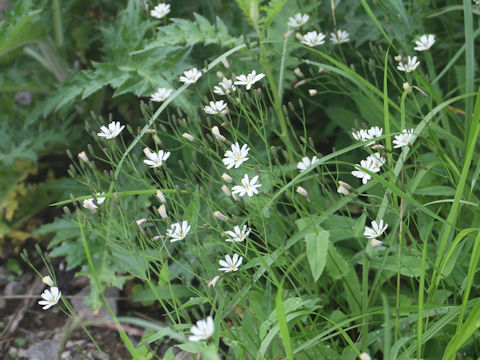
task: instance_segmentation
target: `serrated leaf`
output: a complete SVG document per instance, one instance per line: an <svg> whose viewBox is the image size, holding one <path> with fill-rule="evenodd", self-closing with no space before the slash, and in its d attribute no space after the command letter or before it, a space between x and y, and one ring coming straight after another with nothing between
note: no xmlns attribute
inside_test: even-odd
<svg viewBox="0 0 480 360"><path fill-rule="evenodd" d="M320 277L323 272L325 265L328 252L329 240L329 232L324 230L314 233L310 233L305 236L306 247L307 257L314 280L317 281Z"/></svg>

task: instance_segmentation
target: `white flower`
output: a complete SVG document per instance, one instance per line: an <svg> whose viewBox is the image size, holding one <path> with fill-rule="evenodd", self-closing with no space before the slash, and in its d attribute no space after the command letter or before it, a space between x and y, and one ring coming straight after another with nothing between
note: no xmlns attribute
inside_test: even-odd
<svg viewBox="0 0 480 360"><path fill-rule="evenodd" d="M377 152L367 157L367 161L371 160L375 167L381 168L386 162L386 159L379 153Z"/></svg>
<svg viewBox="0 0 480 360"><path fill-rule="evenodd" d="M349 42L349 33L346 31L342 30L338 30L334 33L330 33L330 41L334 44L339 44Z"/></svg>
<svg viewBox="0 0 480 360"><path fill-rule="evenodd" d="M210 315L206 320L200 320L195 323L197 324L193 326L190 330L192 334L188 337L189 341L195 341L206 340L212 336L214 332L214 323L213 319Z"/></svg>
<svg viewBox="0 0 480 360"><path fill-rule="evenodd" d="M184 239L190 230L190 225L188 225L187 221L182 221L182 222L181 226L180 223L175 223L171 225L170 229L167 230L167 234L166 235L171 238L170 242L174 242L179 241Z"/></svg>
<svg viewBox="0 0 480 360"><path fill-rule="evenodd" d="M302 35L301 43L310 47L313 47L319 45L324 44L325 35L322 33L318 33L315 31L311 31L313 32L309 32L303 36Z"/></svg>
<svg viewBox="0 0 480 360"><path fill-rule="evenodd" d="M42 282L51 287L54 287L54 283L50 276L46 275L48 276L46 276L42 278Z"/></svg>
<svg viewBox="0 0 480 360"><path fill-rule="evenodd" d="M200 71L196 68L193 68L189 70L186 70L182 76L180 76L179 81L180 81L187 84L191 84L197 82L198 79L202 76L202 72Z"/></svg>
<svg viewBox="0 0 480 360"><path fill-rule="evenodd" d="M431 34L424 34L417 40L415 42L417 46L413 50L420 51L424 51L428 50L432 47L435 42L435 35Z"/></svg>
<svg viewBox="0 0 480 360"><path fill-rule="evenodd" d="M213 90L215 94L222 95L226 95L236 90L236 88L233 84L232 80L230 80L224 77L220 83L219 82L217 87L216 85Z"/></svg>
<svg viewBox="0 0 480 360"><path fill-rule="evenodd" d="M231 145L231 150L226 150L224 157L223 162L227 168L227 169L231 169L233 167L237 168L244 162L248 160L248 152L250 149L245 143L241 148L237 141L236 143Z"/></svg>
<svg viewBox="0 0 480 360"><path fill-rule="evenodd" d="M236 77L237 81L235 81L234 85L244 85L246 86L246 90L250 90L251 86L256 82L262 79L265 75L266 74L261 73L257 75L255 70L252 71L252 72L247 75L241 74L243 75L237 76Z"/></svg>
<svg viewBox="0 0 480 360"><path fill-rule="evenodd" d="M407 61L405 64L402 62L399 63L397 67L397 68L399 71L410 72L414 70L419 66L420 62L418 61L416 56L410 57L411 56L407 56Z"/></svg>
<svg viewBox="0 0 480 360"><path fill-rule="evenodd" d="M109 125L108 123L108 128L105 126L101 126L100 130L102 131L96 134L99 135L97 136L107 139L112 139L118 136L124 128L126 126L124 126L120 124L122 123L113 121Z"/></svg>
<svg viewBox="0 0 480 360"><path fill-rule="evenodd" d="M294 17L290 17L288 20L288 26L293 27L299 27L305 24L309 19L309 15L305 14L297 13Z"/></svg>
<svg viewBox="0 0 480 360"><path fill-rule="evenodd" d="M362 142L371 139L371 135L369 134L368 130L364 129L361 129L357 131L352 131L352 134L353 138L359 142Z"/></svg>
<svg viewBox="0 0 480 360"><path fill-rule="evenodd" d="M166 100L169 97L173 90L172 89L162 88L158 88L157 91L152 94L150 100L156 102L162 102Z"/></svg>
<svg viewBox="0 0 480 360"><path fill-rule="evenodd" d="M232 238L228 238L224 241L229 242L243 242L248 236L251 230L251 229L246 226L248 225L243 225L242 229L238 226L235 226L233 231L227 231L224 233Z"/></svg>
<svg viewBox="0 0 480 360"><path fill-rule="evenodd" d="M246 194L250 197L254 195L254 194L258 194L258 192L257 188L263 186L260 184L256 184L257 180L258 180L258 176L254 176L251 180L250 182L248 175L249 174L245 174L241 181L242 185L239 185L233 186L232 191L233 195L238 193L240 197L242 197Z"/></svg>
<svg viewBox="0 0 480 360"><path fill-rule="evenodd" d="M319 92L315 89L309 89L308 91L310 96L314 96Z"/></svg>
<svg viewBox="0 0 480 360"><path fill-rule="evenodd" d="M392 141L395 145L394 148L398 148L406 146L411 146L414 139L414 129L409 129L411 130L404 129L401 134L395 136L394 140Z"/></svg>
<svg viewBox="0 0 480 360"><path fill-rule="evenodd" d="M82 205L82 206L95 213L97 208L98 208L98 205L102 205L105 200L105 197L98 197L99 194L100 195L104 194L104 192L100 193L96 193L95 196L97 196L94 200L94 198L91 198L83 200Z"/></svg>
<svg viewBox="0 0 480 360"><path fill-rule="evenodd" d="M57 287L51 287L50 289L46 289L41 295L41 296L44 300L37 301L39 305L44 305L42 310L46 310L48 309L54 305L57 304L61 296L61 293Z"/></svg>
<svg viewBox="0 0 480 360"><path fill-rule="evenodd" d="M150 12L151 16L156 18L160 19L167 15L169 12L170 14L170 4L162 3L160 3Z"/></svg>
<svg viewBox="0 0 480 360"><path fill-rule="evenodd" d="M375 239L381 236L385 231L388 228L388 224L384 223L383 219L378 222L378 224L375 220L371 222L371 228L366 226L364 230L364 231L363 235L369 239Z"/></svg>
<svg viewBox="0 0 480 360"><path fill-rule="evenodd" d="M85 208L95 213L98 206L94 203L94 199L92 198L88 199L83 200L82 205Z"/></svg>
<svg viewBox="0 0 480 360"><path fill-rule="evenodd" d="M307 157L303 157L301 161L297 164L297 168L301 171L299 172L304 172L308 168L320 160L318 158L317 156L313 156L311 160Z"/></svg>
<svg viewBox="0 0 480 360"><path fill-rule="evenodd" d="M339 193L345 195L345 196L349 195L351 188L351 187L349 184L342 181L338 181L339 186L337 189L337 193Z"/></svg>
<svg viewBox="0 0 480 360"><path fill-rule="evenodd" d="M159 152L151 152L150 149L146 148L143 150L147 158L147 160L143 160L144 163L148 165L152 168L154 168L162 166L165 161L167 160L170 155L170 152L165 152L162 150L157 151Z"/></svg>
<svg viewBox="0 0 480 360"><path fill-rule="evenodd" d="M369 139L373 139L382 136L383 132L383 129L378 127L379 126L375 126L368 129L368 131Z"/></svg>
<svg viewBox="0 0 480 360"><path fill-rule="evenodd" d="M210 101L209 104L211 104L204 107L204 111L208 114L215 115L222 114L226 114L227 110L227 104L222 100L218 101Z"/></svg>
<svg viewBox="0 0 480 360"><path fill-rule="evenodd" d="M217 270L219 270L225 272L232 272L232 271L236 272L241 264L243 260L243 257L239 256L236 252L231 259L230 255L225 255L225 260L220 260L218 265L223 266Z"/></svg>
<svg viewBox="0 0 480 360"><path fill-rule="evenodd" d="M362 179L363 184L365 184L371 179L371 175L365 172L362 168L363 168L370 171L371 172L376 173L380 171L380 169L377 165L376 161L369 157L365 160L361 160L360 165L355 165L355 171L352 171L352 175L358 178Z"/></svg>

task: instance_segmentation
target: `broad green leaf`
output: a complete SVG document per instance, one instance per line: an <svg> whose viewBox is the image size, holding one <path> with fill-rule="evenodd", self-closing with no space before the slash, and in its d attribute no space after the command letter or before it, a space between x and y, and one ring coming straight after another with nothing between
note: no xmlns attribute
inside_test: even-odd
<svg viewBox="0 0 480 360"><path fill-rule="evenodd" d="M322 230L317 233L310 233L305 236L306 248L307 253L307 257L314 280L317 281L320 277L323 272L325 265L328 251L329 239L329 231Z"/></svg>

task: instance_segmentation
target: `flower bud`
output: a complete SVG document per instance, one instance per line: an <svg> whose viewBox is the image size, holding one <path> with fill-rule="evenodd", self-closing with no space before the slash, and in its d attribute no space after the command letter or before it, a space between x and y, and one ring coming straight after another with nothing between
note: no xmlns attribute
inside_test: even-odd
<svg viewBox="0 0 480 360"><path fill-rule="evenodd" d="M226 138L220 134L220 132L217 126L213 126L211 130L212 133L219 142L225 142L226 140Z"/></svg>
<svg viewBox="0 0 480 360"><path fill-rule="evenodd" d="M220 212L219 211L215 211L213 214L216 218L222 221L227 221L229 220L227 216L226 216Z"/></svg>
<svg viewBox="0 0 480 360"><path fill-rule="evenodd" d="M308 192L303 187L299 186L298 186L296 190L296 192L305 197L308 197Z"/></svg>
<svg viewBox="0 0 480 360"><path fill-rule="evenodd" d="M78 154L79 161L80 160L84 162L84 163L88 163L90 162L87 155L85 151L83 151Z"/></svg>
<svg viewBox="0 0 480 360"><path fill-rule="evenodd" d="M395 61L402 61L402 56L400 55L398 55L394 57Z"/></svg>
<svg viewBox="0 0 480 360"><path fill-rule="evenodd" d="M186 133L181 134L183 135L181 136L189 141L194 142L195 140L195 138L191 135L190 134L185 132Z"/></svg>
<svg viewBox="0 0 480 360"><path fill-rule="evenodd" d="M163 204L157 209L159 213L163 220L164 219L168 219L168 215L166 210L166 206Z"/></svg>
<svg viewBox="0 0 480 360"><path fill-rule="evenodd" d="M349 195L350 191L348 190L351 190L351 186L349 184L342 181L338 181L339 187L337 188L337 192L346 196Z"/></svg>
<svg viewBox="0 0 480 360"><path fill-rule="evenodd" d="M48 276L46 276L42 278L42 282L51 287L55 286L54 285L54 283L50 276L46 275Z"/></svg>
<svg viewBox="0 0 480 360"><path fill-rule="evenodd" d="M365 352L364 352L360 354L359 357L360 360L371 360L371 357Z"/></svg>
<svg viewBox="0 0 480 360"><path fill-rule="evenodd" d="M222 178L225 182L229 183L232 183L233 181L232 177L225 173L222 174Z"/></svg>
<svg viewBox="0 0 480 360"><path fill-rule="evenodd" d="M221 71L217 71L216 74L217 77L221 79L224 77L223 73Z"/></svg>
<svg viewBox="0 0 480 360"><path fill-rule="evenodd" d="M227 58L222 58L221 61L225 68L228 69L230 68L229 62L228 62Z"/></svg>
<svg viewBox="0 0 480 360"><path fill-rule="evenodd" d="M208 288L211 288L215 287L216 284L219 279L220 279L221 275L218 275L214 277L208 284Z"/></svg>
<svg viewBox="0 0 480 360"><path fill-rule="evenodd" d="M222 185L221 189L227 197L230 197L231 196L231 192L227 186L226 185Z"/></svg>
<svg viewBox="0 0 480 360"><path fill-rule="evenodd" d="M301 78L305 76L304 75L300 69L301 68L296 67L298 68L293 69L295 70L293 71L296 76Z"/></svg>
<svg viewBox="0 0 480 360"><path fill-rule="evenodd" d="M370 243L372 247L380 246L384 245L384 242L381 241L376 239L372 239L371 238Z"/></svg>
<svg viewBox="0 0 480 360"><path fill-rule="evenodd" d="M141 218L143 219L136 220L135 222L137 226L139 226L148 221L147 220L146 218Z"/></svg>
<svg viewBox="0 0 480 360"><path fill-rule="evenodd" d="M403 83L403 89L406 90L410 88L410 84L408 82L404 82L406 83Z"/></svg>
<svg viewBox="0 0 480 360"><path fill-rule="evenodd" d="M166 203L166 199L162 191L161 190L157 190L156 195L157 197L162 203Z"/></svg>
<svg viewBox="0 0 480 360"><path fill-rule="evenodd" d="M319 92L315 89L309 89L308 91L310 96L314 96Z"/></svg>

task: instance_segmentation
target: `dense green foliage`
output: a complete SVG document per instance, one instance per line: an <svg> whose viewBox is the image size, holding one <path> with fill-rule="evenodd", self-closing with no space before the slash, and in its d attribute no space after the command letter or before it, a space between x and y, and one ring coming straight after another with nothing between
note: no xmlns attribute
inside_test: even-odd
<svg viewBox="0 0 480 360"><path fill-rule="evenodd" d="M0 75L3 117L0 147L1 182L10 185L1 198L6 217L0 233L11 234L32 215L32 206L12 202L18 192L28 201L31 167L54 167L50 155L69 147L69 181L57 173L40 179L38 209L63 196L66 215L32 233L47 240L51 257L65 257L69 268L89 277L93 288L86 302L95 309L105 304L104 290L111 285L122 289L128 280L132 285L134 300L160 310L165 327L132 317L119 317L116 321L136 324L151 331L136 347L122 334L133 358L162 357L154 352L155 344L172 341L186 351L203 354L204 359L353 359L368 354L375 359L474 359L480 355L479 336L480 290L475 280L480 254L478 200L480 157L476 144L480 131L480 106L475 49L479 11L472 1L331 1L256 0L171 2L171 12L159 20L149 15L155 5L138 0L102 2L71 0L62 2L24 1L13 4L0 25L0 60L8 70ZM224 97L213 90L224 77L233 80L252 71L266 75L248 89L241 85ZM210 315L216 328L209 340L196 342L187 340L193 323ZM248 162L227 170L223 157L235 142L249 145ZM258 178L258 195L229 194L245 175ZM358 180L352 173L366 156L381 156L383 164L362 174L370 180ZM383 130L373 144L352 139L352 131L377 126ZM147 149L172 153L160 167L151 168L145 163ZM112 140L98 136L100 127L117 120L126 128ZM219 272L219 261L236 253L244 258L237 271ZM372 242L365 235L373 220L387 222L388 228ZM173 242L167 231L186 220L191 228L182 240ZM303 44L306 33L313 30L327 34L325 43L312 47ZM252 229L243 242L225 242L235 225ZM183 84L178 80L184 71L194 67L204 71L196 83ZM398 71L399 59L417 55L420 65L412 72ZM436 42L428 51L413 51L422 34L435 34ZM228 105L228 112L215 115L205 113L204 106L221 99ZM349 31L350 41L338 45L328 40L330 33L339 29ZM160 87L174 90L162 104L148 99ZM298 13L311 16L300 28L288 27L289 18ZM403 129L414 129L407 146L396 146ZM303 172L296 167L303 157L319 159ZM347 196L338 192L338 180L353 186ZM162 358L174 359L170 351Z"/></svg>

